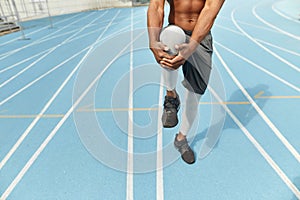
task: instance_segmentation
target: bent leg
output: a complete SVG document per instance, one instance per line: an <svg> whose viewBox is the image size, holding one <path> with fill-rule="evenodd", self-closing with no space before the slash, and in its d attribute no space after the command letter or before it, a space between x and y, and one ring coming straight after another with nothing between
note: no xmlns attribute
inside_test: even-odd
<svg viewBox="0 0 300 200"><path fill-rule="evenodd" d="M200 94L194 93L186 89L184 100L185 104L183 107L182 116L182 121L180 129L180 133L185 136L187 135L191 128L196 117L198 113L198 112L199 103L201 96Z"/></svg>
<svg viewBox="0 0 300 200"><path fill-rule="evenodd" d="M178 70L171 70L164 68L162 68L163 81L163 85L166 87L167 91L171 91L175 90L177 84L178 74Z"/></svg>

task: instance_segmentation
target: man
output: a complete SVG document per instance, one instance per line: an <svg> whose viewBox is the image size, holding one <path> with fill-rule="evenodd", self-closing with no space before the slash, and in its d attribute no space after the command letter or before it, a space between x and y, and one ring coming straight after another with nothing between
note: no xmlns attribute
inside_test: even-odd
<svg viewBox="0 0 300 200"><path fill-rule="evenodd" d="M165 0L151 0L148 9L147 20L150 48L157 62L162 66L163 80L167 90L164 103L164 109L162 119L163 126L167 128L175 127L178 122L177 114L180 103L179 96L176 91L176 85L178 74L178 68L182 66L182 70L184 75L183 85L186 89L185 100L185 105L182 114L182 121L179 133L175 136L174 144L176 148L181 154L182 159L187 163L191 164L195 162L194 153L188 144L186 136L190 130L198 111L198 106L201 95L205 92L209 79L211 68L212 44L212 39L210 31L213 25L214 21L222 6L225 0L169 0L170 8L170 12L168 18L169 24L181 27L185 32L189 36L186 43L177 45L178 55L168 55L168 48L158 40L164 21L164 10Z"/></svg>

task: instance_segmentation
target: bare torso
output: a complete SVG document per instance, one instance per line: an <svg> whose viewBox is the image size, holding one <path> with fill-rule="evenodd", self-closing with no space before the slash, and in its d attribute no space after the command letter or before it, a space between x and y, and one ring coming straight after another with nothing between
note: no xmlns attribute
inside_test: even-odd
<svg viewBox="0 0 300 200"><path fill-rule="evenodd" d="M174 24L179 26L185 30L193 30L196 24L199 15L204 6L205 2L205 0L169 0L170 8L169 19L168 17L169 21L170 24Z"/></svg>

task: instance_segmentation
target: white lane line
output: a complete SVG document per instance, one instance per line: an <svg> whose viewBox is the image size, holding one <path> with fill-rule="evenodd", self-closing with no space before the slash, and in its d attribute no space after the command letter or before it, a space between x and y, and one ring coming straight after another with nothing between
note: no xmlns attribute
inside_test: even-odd
<svg viewBox="0 0 300 200"><path fill-rule="evenodd" d="M103 70L91 83L87 88L82 94L74 103L69 109L68 111L55 127L44 141L22 169L15 178L5 191L0 198L1 199L5 199L9 196L16 186L21 180L26 173L38 157L56 134L61 127L73 112L82 100L90 90L97 82L102 76L105 72L115 61L117 59L127 50L130 44L130 42L128 45L119 52L119 54L114 57ZM145 31L144 31L133 40L135 40L145 33ZM91 48L82 61L85 59L90 52ZM77 65L79 66L82 62L81 62Z"/></svg>
<svg viewBox="0 0 300 200"><path fill-rule="evenodd" d="M232 29L219 24L215 24L214 27L218 27L225 30L232 32L239 35L244 36L241 32L237 31Z"/></svg>
<svg viewBox="0 0 300 200"><path fill-rule="evenodd" d="M129 70L130 70L129 91L129 100L128 121L128 137L127 156L127 177L126 200L132 200L134 199L133 192L134 194L133 181L134 165L133 158L134 160L133 147L133 136L134 138L133 125L134 121L133 116L133 41L133 10L131 7L131 30L130 39L131 43L130 48L130 66Z"/></svg>
<svg viewBox="0 0 300 200"><path fill-rule="evenodd" d="M73 24L78 22L90 16L88 15L80 19L69 24L58 30L39 39L27 45L21 47L2 54L0 56L0 60L1 60L20 51L25 49L26 48L31 47L35 45L38 45L45 42L67 35L71 34L80 30L80 26L79 28L74 28L70 31L64 32L60 34L55 34L62 31L67 28ZM92 23L85 27L87 29L91 27L96 27L97 29L93 31L83 34L75 38L68 41L69 42L80 38L98 31L100 30L98 26ZM105 23L110 21L108 20L104 20L106 21L101 21L101 23ZM52 36L53 35L55 36ZM2 56L4 57L1 57Z"/></svg>
<svg viewBox="0 0 300 200"><path fill-rule="evenodd" d="M80 65L87 56L93 47L95 45L92 45L86 53L85 55L77 65L68 76L63 83L51 98L47 103L42 110L27 128L24 133L23 133L15 144L10 150L4 158L0 163L0 171L6 163L25 139L29 133L41 118L42 116L47 110L51 105L56 98L68 82L76 71L77 71ZM109 23L107 26L107 27L97 39L95 43L93 44L96 44L100 39L104 33L110 25ZM116 17L119 13L119 12L114 16ZM114 20L115 18L111 19Z"/></svg>
<svg viewBox="0 0 300 200"><path fill-rule="evenodd" d="M45 38L46 39L42 38L40 39L30 43L24 46L20 47L16 49L11 50L0 55L0 60L2 60L7 57L11 55L16 53L21 50L28 47L39 44L43 42L47 42L47 41L61 37L67 35L71 34L78 31L79 27L78 29L74 29L70 31L61 33L62 34L55 34L55 36L49 36L50 34L46 36L44 36Z"/></svg>
<svg viewBox="0 0 300 200"><path fill-rule="evenodd" d="M163 104L163 91L162 74L161 76L160 84L159 97L159 104L158 115L157 119L160 119L156 121L158 121L157 128L157 151L156 176L156 200L164 200L164 193L163 174L163 131L162 127L163 127L161 120L160 121L162 114L162 110L161 108Z"/></svg>
<svg viewBox="0 0 300 200"><path fill-rule="evenodd" d="M215 53L225 69L232 79L242 92L251 104L252 106L257 112L265 122L271 129L277 137L287 149L294 157L299 163L300 161L300 156L298 152L296 150L288 141L282 134L278 129L266 115L259 107L256 103L248 93L235 76L229 68L215 47Z"/></svg>
<svg viewBox="0 0 300 200"><path fill-rule="evenodd" d="M67 42L78 34L85 29L85 27L97 20L98 20L108 12L106 11L101 15L93 20L89 23L80 29L81 30L77 32L69 37L59 44L51 48L47 53L40 57L39 58L16 74L12 76L8 79L0 84L0 88L1 88L13 80L26 71L32 67L40 61L42 60L47 56L53 52L58 48L66 44Z"/></svg>
<svg viewBox="0 0 300 200"><path fill-rule="evenodd" d="M5 69L0 70L0 74L4 72L14 68L23 63L26 62L31 59L39 56L45 53L51 49L51 48L48 49L43 51L39 53L25 59L20 61L19 62L12 65L8 67L3 68ZM79 36L75 37L67 42L66 44L80 39L81 38L85 37L91 34L93 34L97 32L102 30L104 28L102 27L96 30L88 32L89 33L82 34ZM106 40L104 39L114 37L114 35L118 34L127 29L127 27L124 27L113 34L105 37L101 40ZM136 20L138 21L133 24L136 24L142 21L143 20ZM111 24L114 25L118 23L116 23ZM71 31L69 32L73 32L75 31ZM63 35L62 33L61 35ZM50 37L49 39L51 39Z"/></svg>
<svg viewBox="0 0 300 200"><path fill-rule="evenodd" d="M52 68L48 71L34 80L29 83L11 95L0 102L0 106L1 106L19 94L37 82L53 72L64 65L65 64L74 58L75 58L85 51L89 48L91 47L89 46L88 46L65 60L59 64ZM1 166L0 168L1 170Z"/></svg>
<svg viewBox="0 0 300 200"><path fill-rule="evenodd" d="M300 92L300 88L296 86L282 78L276 75L262 67L250 60L246 58L232 50L227 47L216 41L214 41L215 43L225 49L229 52L233 54L246 62L250 64L256 68L267 74L272 77L284 84L293 89L299 92Z"/></svg>
<svg viewBox="0 0 300 200"><path fill-rule="evenodd" d="M37 82L51 73L73 58L78 55L92 46L93 45L89 45L89 46L76 53L72 56L68 58L67 59L45 73L40 76L23 87L14 93L12 94L8 97L1 101L0 102L0 106L7 102L19 94L24 91ZM103 38L96 43L98 43L114 36L127 29L129 27L125 27L116 32L113 34ZM114 24L113 22L112 25Z"/></svg>
<svg viewBox="0 0 300 200"><path fill-rule="evenodd" d="M43 51L38 54L36 54L21 61L11 66L5 68L1 70L0 69L0 74L13 68L16 67L21 64L33 58L38 57L38 56L43 54L50 50L51 48L48 49ZM93 34L97 32L102 30L104 28L102 27L100 28L96 29L98 30L91 31L88 33L82 34L79 36L75 37L67 42L66 44L69 43L74 42L72 41L78 40L83 37L85 37L91 34ZM129 28L127 27L122 27L124 28L120 29L116 32L108 36L104 37L98 42L105 41L107 39L111 38L125 30ZM134 23L134 25L137 24L143 20L136 20L138 21ZM111 24L114 25L118 23L116 23Z"/></svg>
<svg viewBox="0 0 300 200"><path fill-rule="evenodd" d="M38 57L43 54L47 52L49 50L44 50L46 51L43 51L30 57L27 57L27 58L20 61L19 62L12 65L8 67L6 67L0 70L0 74L11 69L12 69L17 66L32 59L36 57Z"/></svg>
<svg viewBox="0 0 300 200"><path fill-rule="evenodd" d="M21 64L28 61L28 60L32 60L31 59L39 56L49 51L50 49L51 51L51 47L37 54L35 54L20 61L19 62L7 67L4 67L4 68L0 70L0 74L9 70L14 69L12 68L16 67ZM75 37L67 42L66 44L70 43L83 37L86 37L88 35L93 34L99 31L102 31L103 28L100 28L96 30L85 34L81 34L80 36ZM69 31L72 32L77 32L78 30L74 31ZM53 38L49 38L50 41ZM63 35L65 34L61 34L61 36ZM55 37L59 37L57 36L59 35L55 36Z"/></svg>
<svg viewBox="0 0 300 200"><path fill-rule="evenodd" d="M263 49L282 62L285 63L285 64L298 72L300 72L300 68L299 68L295 65L289 62L275 53L258 42L252 37L241 28L238 24L234 16L235 10L233 10L231 14L231 18L236 27L242 32L245 36L256 44Z"/></svg>
<svg viewBox="0 0 300 200"><path fill-rule="evenodd" d="M34 45L44 42L60 37L65 35L70 34L74 32L77 32L80 28L80 26L77 27L79 28L72 28L72 30L58 34L57 33L62 31L63 30L67 28L71 25L75 23L85 19L87 17L95 13L90 13L89 15L85 15L85 16L75 21L72 21L72 23L70 23L62 28L61 28L56 31L41 38L36 40L32 43L29 44L31 47L33 43L36 44ZM18 50L18 51L27 47L29 46L27 45L22 47L21 47L18 49L14 49L10 51L0 54L0 59L2 59L1 56L5 56L10 53ZM93 23L88 26L85 28L95 27L95 26L99 27L99 24L95 23ZM109 22L109 20L103 20L105 21L101 21L101 24ZM88 32L87 34L89 34Z"/></svg>
<svg viewBox="0 0 300 200"><path fill-rule="evenodd" d="M269 27L270 27L279 32L282 34L286 35L290 37L300 41L300 36L295 35L280 28L268 22L259 16L256 11L258 5L257 5L253 7L252 10L253 15L260 21Z"/></svg>
<svg viewBox="0 0 300 200"><path fill-rule="evenodd" d="M300 198L300 193L298 189L293 183L287 176L284 172L271 157L258 142L252 135L243 125L240 121L232 112L227 106L226 104L221 104L225 110L229 115L232 119L239 127L248 139L254 146L264 158L277 174L281 179L288 187L294 194L299 200ZM208 87L210 91L215 97L217 100L217 101L221 102L223 101L217 94L209 85Z"/></svg>
<svg viewBox="0 0 300 200"><path fill-rule="evenodd" d="M5 69L0 70L0 74L13 68L33 58L43 54L50 50L51 48L48 49L43 51L39 53L25 59L11 66L7 67L3 68ZM102 27L99 28L93 31L87 32L89 33L82 34L79 36L75 37L67 42L66 44L69 43L74 42L72 41L78 40L83 37L85 37L91 34L93 34L97 32L102 30L104 28ZM105 37L105 38L101 39L104 40L107 38L110 38L128 28L126 27L124 27L113 34ZM49 40L55 38L56 36L49 38L44 41ZM142 21L143 20L136 20L138 21L133 24L136 24ZM60 35L60 36L65 35L65 33L61 34ZM75 31L71 31L67 33L71 33ZM118 23L116 23L111 24L114 25ZM75 30L76 32L79 30Z"/></svg>
<svg viewBox="0 0 300 200"><path fill-rule="evenodd" d="M275 4L279 2L275 2L272 6L272 9L275 13L284 18L297 23L300 23L300 21L296 19L286 15L280 11L276 8Z"/></svg>
<svg viewBox="0 0 300 200"><path fill-rule="evenodd" d="M86 20L84 19L88 17L92 14L88 15L87 15L67 25L60 29L56 30L56 31L49 34L37 40L26 45L22 46L21 47L7 52L1 55L0 56L0 60L2 60L12 55L13 55L18 52L32 46L37 45L48 40L47 38L49 38L53 35L55 35L55 36L51 38L54 39L58 37L60 37L60 35L56 34L68 28L74 24L77 23L82 20ZM67 34L68 33L63 33L63 35ZM73 32L74 32L74 30L70 31ZM75 29L76 33L78 30L76 31ZM87 28L86 26L85 28Z"/></svg>
<svg viewBox="0 0 300 200"><path fill-rule="evenodd" d="M290 50L286 49L287 48L280 47L274 44L272 44L261 39L256 38L252 38L255 40L259 42L275 48L280 49L278 50L284 51L286 52L300 57L300 53ZM220 25L216 24L215 27L219 27L218 28L226 30L238 35L243 36L245 37L246 36L242 33L227 27Z"/></svg>
<svg viewBox="0 0 300 200"><path fill-rule="evenodd" d="M42 116L50 106L71 78L76 71L77 71L79 66L76 66L64 81L57 91L55 93L47 103L42 110L36 117L32 122L27 128L23 134L22 134L18 140L6 155L3 159L0 164L0 171L3 167L15 152L27 136L29 133L41 118Z"/></svg>
<svg viewBox="0 0 300 200"><path fill-rule="evenodd" d="M300 57L300 53L298 52L297 52L281 47L274 44L272 44L263 40L259 39L254 39L259 42L267 45L280 50L286 52L290 54L292 54L296 56Z"/></svg>
<svg viewBox="0 0 300 200"><path fill-rule="evenodd" d="M254 24L251 24L251 23L239 20L236 20L237 22L241 24L246 25L249 27L253 27L254 28L268 31L276 33L277 33L279 32L275 30L268 27ZM220 18L222 18L226 20L231 22L232 21L231 18L222 16L217 17ZM221 23L219 22L215 23L217 24Z"/></svg>
<svg viewBox="0 0 300 200"><path fill-rule="evenodd" d="M77 14L65 19L55 23L53 24L57 25L63 23L63 22L71 20L76 17L82 15L81 13L79 14ZM39 32L45 29L49 28L48 24L47 26L44 27L34 31L27 33L25 34L28 36ZM15 38L6 42L0 44L0 47L8 44L15 41L19 40L20 37L19 36Z"/></svg>

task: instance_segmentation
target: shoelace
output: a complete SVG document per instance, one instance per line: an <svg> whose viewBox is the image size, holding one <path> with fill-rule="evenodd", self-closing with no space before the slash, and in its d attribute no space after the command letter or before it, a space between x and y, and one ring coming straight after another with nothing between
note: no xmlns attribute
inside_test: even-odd
<svg viewBox="0 0 300 200"><path fill-rule="evenodd" d="M169 98L168 97L165 99L164 106L166 108L176 108L177 109L179 105L179 103L177 99L175 98L171 98L173 97Z"/></svg>
<svg viewBox="0 0 300 200"><path fill-rule="evenodd" d="M179 150L181 154L185 154L183 153L190 151L190 148L187 142L185 140L185 143L180 146L178 150Z"/></svg>

